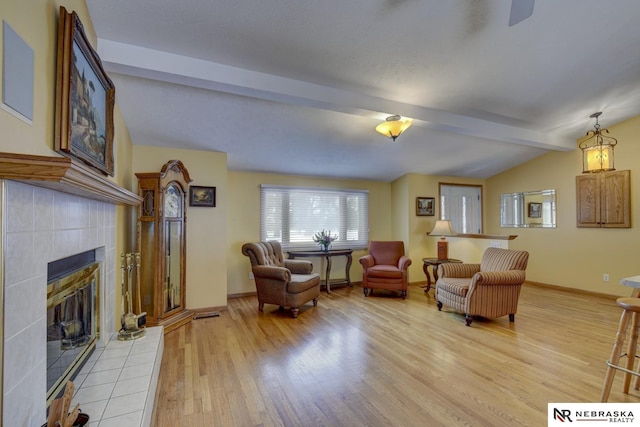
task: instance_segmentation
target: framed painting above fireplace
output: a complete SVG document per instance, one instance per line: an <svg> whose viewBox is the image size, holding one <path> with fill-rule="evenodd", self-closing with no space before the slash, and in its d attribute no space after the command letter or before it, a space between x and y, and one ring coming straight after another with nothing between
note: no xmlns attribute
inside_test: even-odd
<svg viewBox="0 0 640 427"><path fill-rule="evenodd" d="M100 58L87 39L81 21L75 12L70 13L61 5L59 15L57 63L55 129L55 151L80 160L106 175L114 176L113 137L114 133L113 114L115 94L115 87L103 69Z"/></svg>

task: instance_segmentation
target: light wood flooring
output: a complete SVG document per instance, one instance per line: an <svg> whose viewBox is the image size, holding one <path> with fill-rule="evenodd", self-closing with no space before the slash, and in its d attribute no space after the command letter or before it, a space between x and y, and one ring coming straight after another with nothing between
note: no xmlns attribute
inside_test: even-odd
<svg viewBox="0 0 640 427"><path fill-rule="evenodd" d="M317 309L307 304L296 319L268 304L260 315L255 296L231 299L221 317L200 319L166 335L153 426L174 426L546 426L548 402L597 402L620 314L613 297L601 297L525 284L514 324L507 318L474 321L471 327L465 327L463 315L445 308L439 313L432 292L427 296L420 287L412 286L406 301L392 293L377 292L366 299L360 287L335 289L329 296L323 291ZM630 395L622 394L622 374L617 374L609 402L640 402L640 392L632 390Z"/></svg>

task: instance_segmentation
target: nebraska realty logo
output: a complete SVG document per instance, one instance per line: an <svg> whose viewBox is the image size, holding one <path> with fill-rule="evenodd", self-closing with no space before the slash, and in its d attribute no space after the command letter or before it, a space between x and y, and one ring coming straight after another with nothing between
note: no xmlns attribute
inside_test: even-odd
<svg viewBox="0 0 640 427"><path fill-rule="evenodd" d="M548 426L555 426L588 422L590 426L607 425L618 425L623 424L627 426L640 426L640 403L548 403ZM637 418L635 414L639 414Z"/></svg>

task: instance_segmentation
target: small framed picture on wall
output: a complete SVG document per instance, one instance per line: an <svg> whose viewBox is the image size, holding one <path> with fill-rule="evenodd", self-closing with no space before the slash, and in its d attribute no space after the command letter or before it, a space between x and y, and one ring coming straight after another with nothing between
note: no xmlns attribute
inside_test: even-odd
<svg viewBox="0 0 640 427"><path fill-rule="evenodd" d="M189 191L189 206L212 207L216 207L216 187L196 186L190 186Z"/></svg>
<svg viewBox="0 0 640 427"><path fill-rule="evenodd" d="M531 201L528 205L528 217L531 218L541 218L541 213L542 203L532 202Z"/></svg>
<svg viewBox="0 0 640 427"><path fill-rule="evenodd" d="M435 214L434 203L435 205L435 198L431 197L416 197L416 216L434 216Z"/></svg>

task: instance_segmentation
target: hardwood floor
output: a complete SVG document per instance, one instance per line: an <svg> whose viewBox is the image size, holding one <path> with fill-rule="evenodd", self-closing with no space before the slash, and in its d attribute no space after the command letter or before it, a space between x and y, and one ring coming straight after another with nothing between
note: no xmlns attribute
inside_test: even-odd
<svg viewBox="0 0 640 427"><path fill-rule="evenodd" d="M510 324L507 317L489 320L475 319L471 327L465 327L463 315L447 310L438 313L432 290L428 297L420 287L411 287L406 300L379 291L365 299L361 287L336 289L329 295L323 292L317 308L306 305L296 320L266 304L264 314L258 313L256 297L232 299L220 317L199 319L165 336L165 348L153 426L391 426L539 426L547 424L547 402L597 402L621 311L615 306L615 299L524 285L515 322ZM622 393L622 373L617 373L609 402L640 402L640 392Z"/></svg>

